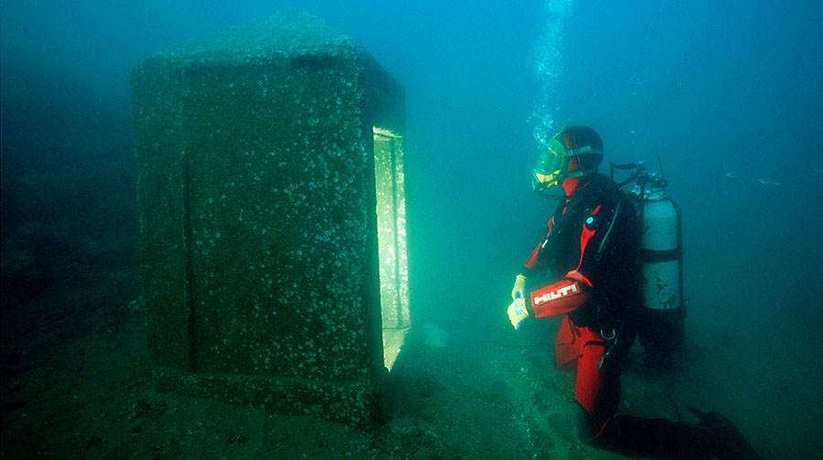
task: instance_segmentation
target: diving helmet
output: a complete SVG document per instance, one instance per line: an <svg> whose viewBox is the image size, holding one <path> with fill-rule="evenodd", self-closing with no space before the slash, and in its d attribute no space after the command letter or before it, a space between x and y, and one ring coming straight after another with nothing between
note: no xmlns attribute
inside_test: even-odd
<svg viewBox="0 0 823 460"><path fill-rule="evenodd" d="M565 179L583 176L595 171L603 156L603 141L594 129L584 126L571 126L564 129L552 137L545 149L540 152L536 166L533 170L532 179L533 188L537 191L543 191L560 185Z"/></svg>

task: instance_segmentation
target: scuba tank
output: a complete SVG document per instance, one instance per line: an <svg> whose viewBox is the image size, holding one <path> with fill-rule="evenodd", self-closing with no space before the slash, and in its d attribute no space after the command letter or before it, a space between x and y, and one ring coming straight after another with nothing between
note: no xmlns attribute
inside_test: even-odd
<svg viewBox="0 0 823 460"><path fill-rule="evenodd" d="M636 311L634 327L651 364L667 364L673 352L683 343L684 333L685 305L683 298L683 262L681 212L666 190L667 182L663 175L647 171L643 163L611 164L611 174L613 179L615 170L634 170L629 178L617 185L632 199L641 225L639 238L641 279L640 288L642 304Z"/></svg>

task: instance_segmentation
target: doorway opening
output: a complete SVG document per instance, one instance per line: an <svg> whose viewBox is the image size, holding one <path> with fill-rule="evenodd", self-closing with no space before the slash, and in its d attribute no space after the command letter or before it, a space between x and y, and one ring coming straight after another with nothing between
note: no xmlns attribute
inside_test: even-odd
<svg viewBox="0 0 823 460"><path fill-rule="evenodd" d="M403 138L388 129L374 127L373 132L378 243L379 253L380 301L381 306L384 365L390 372L401 350L410 326L408 276L408 258L406 234L405 192L404 183L404 161Z"/></svg>

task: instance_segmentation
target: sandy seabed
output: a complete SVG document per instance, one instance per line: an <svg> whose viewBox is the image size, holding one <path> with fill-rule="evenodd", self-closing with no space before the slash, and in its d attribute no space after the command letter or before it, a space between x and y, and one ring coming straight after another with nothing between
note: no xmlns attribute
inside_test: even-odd
<svg viewBox="0 0 823 460"><path fill-rule="evenodd" d="M556 321L533 322L516 334L502 321L462 330L443 328L436 342L428 339L430 325L414 329L386 384L386 421L369 429L358 429L308 416L287 416L252 408L156 391L145 345L143 315L138 302L86 311L81 322L72 319L71 302L87 295L57 292L31 305L30 317L50 316L52 323L29 327L27 343L4 336L4 369L3 396L2 453L3 458L271 458L316 457L381 458L413 457L434 458L623 458L618 455L581 444L575 437L572 375L553 369L551 345ZM742 331L711 333L716 326L708 323L690 338L682 365L673 371L657 372L630 363L623 376L622 412L693 422L687 405L720 412L734 420L756 449L767 458L812 457L821 449L819 406L796 419L795 411L816 397L802 387L790 393L781 381L786 375L762 369L771 363L762 359L746 363L733 360L734 344L746 340ZM62 330L60 323L75 324L83 333ZM711 348L700 343L724 343L725 347ZM787 344L781 362L791 358ZM795 419L794 428L782 422ZM19 317L12 327L23 327Z"/></svg>

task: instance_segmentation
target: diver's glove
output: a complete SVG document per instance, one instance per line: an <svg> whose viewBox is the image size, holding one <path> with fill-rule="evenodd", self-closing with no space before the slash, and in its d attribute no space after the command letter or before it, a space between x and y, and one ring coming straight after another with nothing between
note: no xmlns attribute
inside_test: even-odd
<svg viewBox="0 0 823 460"><path fill-rule="evenodd" d="M524 297L522 295L514 299L515 300L507 307L507 314L510 321L515 330L519 329L521 322L526 319L529 315L528 309L527 309Z"/></svg>
<svg viewBox="0 0 823 460"><path fill-rule="evenodd" d="M516 275L514 286L512 287L511 297L513 300L525 297L525 288L526 276L522 274Z"/></svg>

